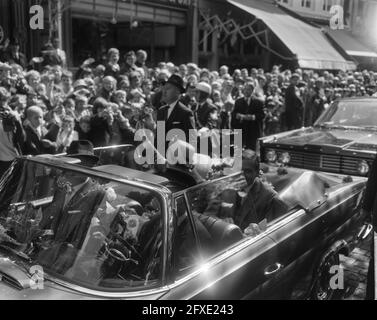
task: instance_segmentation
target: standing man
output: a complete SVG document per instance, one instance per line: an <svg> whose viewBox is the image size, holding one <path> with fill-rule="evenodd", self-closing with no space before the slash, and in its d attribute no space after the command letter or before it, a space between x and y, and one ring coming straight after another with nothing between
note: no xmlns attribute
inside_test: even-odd
<svg viewBox="0 0 377 320"><path fill-rule="evenodd" d="M253 95L255 88L253 82L246 82L244 90L244 96L236 101L233 113L232 114L232 129L242 130L243 143L243 147L252 150L256 150L257 140L262 136L262 132L264 116L264 102Z"/></svg>
<svg viewBox="0 0 377 320"><path fill-rule="evenodd" d="M300 91L297 86L300 76L295 72L290 79L290 84L286 91L285 99L286 111L286 123L289 130L293 130L301 128L303 124L304 102L300 96Z"/></svg>
<svg viewBox="0 0 377 320"><path fill-rule="evenodd" d="M362 206L362 210L368 214L372 218L375 235L376 234L377 222L376 216L377 210L377 157L374 162L370 173L369 178L366 189ZM370 261L367 280L366 300L374 300L375 298L374 289L375 291L375 278L374 269L375 265L374 248L374 243L372 239L371 257L372 257Z"/></svg>
<svg viewBox="0 0 377 320"><path fill-rule="evenodd" d="M25 139L25 134L22 127L21 121L18 115L11 110L8 105L8 102L10 98L10 94L4 87L0 87L0 179L6 171L11 165L14 159L21 154L21 147L24 143Z"/></svg>
<svg viewBox="0 0 377 320"><path fill-rule="evenodd" d="M190 134L189 130L195 129L195 122L193 112L188 108L180 102L181 96L185 91L184 86L183 79L177 75L172 75L168 80L164 86L162 92L162 100L167 104L158 110L157 117L157 121L165 121L165 133L164 138L166 142L167 135L171 130L178 129L182 130L185 134L185 141L189 142ZM183 137L178 137L178 140L183 140Z"/></svg>

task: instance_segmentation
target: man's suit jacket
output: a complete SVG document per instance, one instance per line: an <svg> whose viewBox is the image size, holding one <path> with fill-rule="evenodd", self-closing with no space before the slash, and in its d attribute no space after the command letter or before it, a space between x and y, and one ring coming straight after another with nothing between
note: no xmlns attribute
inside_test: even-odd
<svg viewBox="0 0 377 320"><path fill-rule="evenodd" d="M373 222L373 224L376 231L377 229L377 222L376 224L377 216L376 218L377 212L377 157L374 162L370 173L369 178L366 189L362 206L363 209L369 212L372 212Z"/></svg>
<svg viewBox="0 0 377 320"><path fill-rule="evenodd" d="M106 193L104 189L96 182L90 179L76 192L66 205L64 205L67 195L64 191L57 189L55 194L53 203L43 212L43 218L40 224L41 229L49 229L54 231L54 238L56 242L65 243L69 243L80 249L86 237L90 223L97 209L101 205Z"/></svg>
<svg viewBox="0 0 377 320"><path fill-rule="evenodd" d="M236 224L244 231L252 223L258 224L266 218L269 223L285 213L287 213L289 208L279 197L277 193L270 187L265 184L259 179L257 178L254 185L247 195L243 202L238 201L240 206L235 219Z"/></svg>
<svg viewBox="0 0 377 320"><path fill-rule="evenodd" d="M263 101L252 96L251 100L249 105L247 98L244 97L239 99L235 102L235 106L232 115L232 128L242 130L243 138L243 145L248 149L255 150L257 141L262 135L263 121L265 116L264 111L264 105ZM256 117L255 121L241 121L236 118L236 114L249 115L253 115Z"/></svg>
<svg viewBox="0 0 377 320"><path fill-rule="evenodd" d="M168 116L169 106L165 106L159 109L157 113L157 121L165 121L165 134L164 138L166 142L167 135L171 130L176 129L180 129L185 133L186 137L186 142L189 142L189 130L195 129L195 122L193 112L188 108L180 102L177 103L172 112L169 118Z"/></svg>
<svg viewBox="0 0 377 320"><path fill-rule="evenodd" d="M49 138L45 137L49 135L49 131L45 130L43 130L41 139L34 130L28 125L25 128L26 140L23 147L23 154L27 155L31 155L50 154L54 154L56 151L56 145L49 148L45 148L40 140ZM54 141L49 140L52 142Z"/></svg>
<svg viewBox="0 0 377 320"><path fill-rule="evenodd" d="M288 129L293 129L300 128L303 123L303 113L304 103L302 99L297 94L298 89L295 85L291 85L287 88L285 96L286 114L286 120Z"/></svg>

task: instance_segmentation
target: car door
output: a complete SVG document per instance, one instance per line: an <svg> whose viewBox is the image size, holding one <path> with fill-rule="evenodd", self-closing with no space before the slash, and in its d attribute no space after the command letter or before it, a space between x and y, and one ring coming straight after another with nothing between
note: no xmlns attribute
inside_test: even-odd
<svg viewBox="0 0 377 320"><path fill-rule="evenodd" d="M322 258L334 248L346 244L344 235L348 233L345 228L347 220L352 217L352 213L356 205L356 201L358 194L357 190L348 185L340 188L330 189L321 196L317 191L318 199L313 201L304 209L296 211L294 214L285 216L271 224L269 236L276 243L278 259L284 267L281 273L281 275L284 280L284 298L289 299L307 299L315 276L316 278L317 268ZM312 194L316 193L314 190L310 190L311 186L307 185L305 188ZM296 197L299 198L296 192Z"/></svg>
<svg viewBox="0 0 377 320"><path fill-rule="evenodd" d="M176 269L176 279L169 285L170 291L163 299L192 299L207 300L240 299L279 298L282 292L281 281L279 274L282 267L278 260L277 244L268 236L268 232L264 232L253 238L242 236L239 241L226 247L194 265L187 273L180 274ZM199 193L207 188L212 191L220 192L234 183L241 176L237 175L202 185L177 197L175 201L175 206L184 199L186 210L191 222L194 218L195 214L192 209L193 208L190 194ZM197 251L200 252L201 243L197 240L198 246ZM193 227L193 232L197 238L195 227ZM237 228L235 225L229 228Z"/></svg>

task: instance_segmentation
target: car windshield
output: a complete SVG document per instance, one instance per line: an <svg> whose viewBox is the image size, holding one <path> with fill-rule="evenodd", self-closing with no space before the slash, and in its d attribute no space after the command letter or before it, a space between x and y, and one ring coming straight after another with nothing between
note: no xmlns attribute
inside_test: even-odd
<svg viewBox="0 0 377 320"><path fill-rule="evenodd" d="M19 261L23 266L25 261L31 266L38 265L43 267L43 271L53 277L96 290L126 290L157 286L161 278L160 257L162 225L162 203L158 194L133 186L73 171L18 158L0 181L0 254Z"/></svg>
<svg viewBox="0 0 377 320"><path fill-rule="evenodd" d="M321 118L317 121L316 126L334 127L355 128L360 128L377 129L377 101L363 100L353 101L340 101L335 103L325 112Z"/></svg>

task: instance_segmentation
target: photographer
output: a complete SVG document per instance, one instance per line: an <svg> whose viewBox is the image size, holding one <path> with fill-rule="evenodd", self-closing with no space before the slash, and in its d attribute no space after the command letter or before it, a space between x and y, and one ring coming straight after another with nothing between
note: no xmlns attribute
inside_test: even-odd
<svg viewBox="0 0 377 320"><path fill-rule="evenodd" d="M25 140L25 136L19 116L9 108L8 103L10 98L10 94L4 87L0 87L0 178L10 166L14 159L21 154L20 150L20 146L22 146Z"/></svg>

